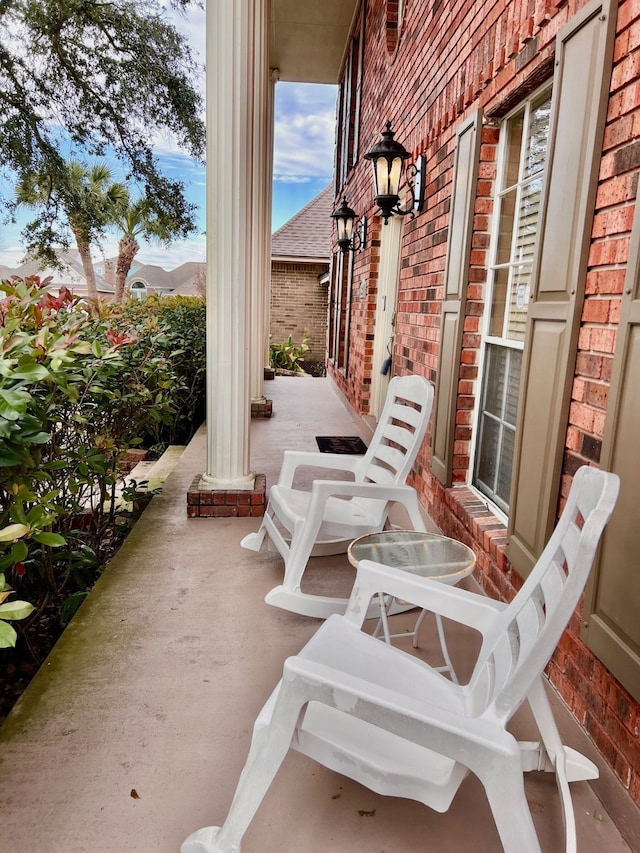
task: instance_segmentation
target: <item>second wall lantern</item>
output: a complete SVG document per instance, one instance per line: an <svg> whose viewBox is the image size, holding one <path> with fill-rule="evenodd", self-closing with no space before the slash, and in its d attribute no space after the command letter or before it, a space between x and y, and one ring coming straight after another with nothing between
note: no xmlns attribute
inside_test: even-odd
<svg viewBox="0 0 640 853"><path fill-rule="evenodd" d="M336 221L337 237L337 241L340 248L343 253L350 251L358 251L366 247L367 227L367 222L364 216L356 223L357 216L354 210L349 207L344 197L342 203L331 216Z"/></svg>

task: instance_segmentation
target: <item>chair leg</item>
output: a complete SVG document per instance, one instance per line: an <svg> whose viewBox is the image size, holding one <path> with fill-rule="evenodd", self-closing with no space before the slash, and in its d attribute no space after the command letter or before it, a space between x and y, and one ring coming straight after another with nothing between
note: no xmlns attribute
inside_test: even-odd
<svg viewBox="0 0 640 853"><path fill-rule="evenodd" d="M567 751L562 743L541 675L532 686L527 698L541 737L543 745L554 769L563 809L563 818L565 829L565 853L577 853L577 840L574 811L569 784L569 778L567 770ZM594 778L593 770L597 772L597 768L587 759L571 750L571 757L574 761L572 778ZM584 773L579 772L584 766Z"/></svg>
<svg viewBox="0 0 640 853"><path fill-rule="evenodd" d="M181 846L181 853L240 853L241 841L289 749L300 713L300 704L281 683L273 715L267 725L256 726L247 760L239 780L233 800L226 819L221 827L206 827L191 834Z"/></svg>
<svg viewBox="0 0 640 853"><path fill-rule="evenodd" d="M503 762L490 769L482 779L503 848L504 853L541 853L541 849L527 802L524 787L523 773L515 761Z"/></svg>
<svg viewBox="0 0 640 853"><path fill-rule="evenodd" d="M416 491L408 491L404 500L399 501L404 505L414 530L421 532L427 532L422 515Z"/></svg>
<svg viewBox="0 0 640 853"><path fill-rule="evenodd" d="M266 533L266 527L263 519L257 532L248 534L241 540L240 545L243 548L257 552L259 552L263 544Z"/></svg>
<svg viewBox="0 0 640 853"><path fill-rule="evenodd" d="M300 592L301 580L311 555L316 539L320 525L307 520L304 524L300 525L293 531L291 541L289 553L285 561L285 568L283 582L285 589L296 592Z"/></svg>
<svg viewBox="0 0 640 853"><path fill-rule="evenodd" d="M327 618L332 613L343 613L346 608L346 600L334 599L312 595L306 595L301 592L301 580L311 555L320 525L308 522L298 525L293 531L289 548L280 550L285 563L283 583L272 589L265 598L266 603L305 615Z"/></svg>

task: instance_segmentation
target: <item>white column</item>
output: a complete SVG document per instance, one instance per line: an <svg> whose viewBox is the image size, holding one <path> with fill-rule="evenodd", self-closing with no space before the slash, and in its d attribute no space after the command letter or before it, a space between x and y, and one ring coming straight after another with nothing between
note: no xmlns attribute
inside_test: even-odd
<svg viewBox="0 0 640 853"><path fill-rule="evenodd" d="M207 367L207 469L202 479L204 487L238 489L253 488L254 475L249 469L251 305L251 249L253 238L253 156L255 13L258 8L263 15L264 0L218 0L207 5Z"/></svg>
<svg viewBox="0 0 640 853"><path fill-rule="evenodd" d="M273 112L270 106L272 95L272 86L269 75L268 28L269 23L266 4L259 3L256 9L255 28L256 37L254 75L254 95L255 101L253 135L254 155L253 190L253 237L251 251L251 289L252 299L251 322L251 365L250 374L252 402L264 402L264 369L268 362L269 295L271 268L271 209Z"/></svg>
<svg viewBox="0 0 640 853"><path fill-rule="evenodd" d="M271 256L272 218L273 170L274 134L275 87L279 79L279 69L272 68L270 72L270 78L267 83L267 111L266 134L267 168L269 176L268 189L268 234L267 257L268 273L264 289L265 309L263 316L263 335L262 340L263 358L266 366L269 362L270 305L271 283Z"/></svg>

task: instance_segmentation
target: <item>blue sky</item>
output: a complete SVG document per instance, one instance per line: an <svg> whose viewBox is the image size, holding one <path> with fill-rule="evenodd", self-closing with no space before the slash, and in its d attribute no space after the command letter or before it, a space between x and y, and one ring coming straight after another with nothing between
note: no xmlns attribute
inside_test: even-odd
<svg viewBox="0 0 640 853"><path fill-rule="evenodd" d="M276 87L274 143L273 215L272 227L275 231L330 183L333 170L333 150L335 134L335 106L337 86L278 83ZM142 243L135 263L154 263L170 269L186 261L201 261L205 259L205 167L181 152L170 139L157 139L155 149L162 168L168 177L184 181L187 198L198 207L198 235L187 241L175 243L169 248ZM16 226L0 226L0 264L17 266L23 255L19 232L29 217L27 213L22 215ZM204 11L195 9L186 17L173 17L177 28L186 34L202 62L204 55ZM114 234L95 254L95 260L115 254L118 238Z"/></svg>

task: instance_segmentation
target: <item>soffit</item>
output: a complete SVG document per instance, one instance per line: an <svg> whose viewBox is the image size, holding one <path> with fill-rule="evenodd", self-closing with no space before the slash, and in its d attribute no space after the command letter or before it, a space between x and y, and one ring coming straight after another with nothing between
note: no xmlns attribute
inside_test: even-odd
<svg viewBox="0 0 640 853"><path fill-rule="evenodd" d="M271 31L270 66L279 70L279 80L292 82L323 83L337 83L345 47L358 0L271 0Z"/></svg>

